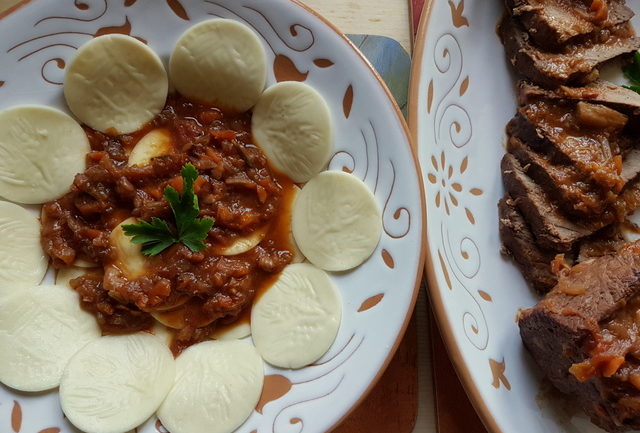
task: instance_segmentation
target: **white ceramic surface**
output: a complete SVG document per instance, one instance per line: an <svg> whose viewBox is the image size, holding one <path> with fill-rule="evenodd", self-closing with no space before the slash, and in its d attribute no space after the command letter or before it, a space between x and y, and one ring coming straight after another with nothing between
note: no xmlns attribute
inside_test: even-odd
<svg viewBox="0 0 640 433"><path fill-rule="evenodd" d="M343 321L336 341L327 354L314 365L295 371L266 367L265 393L257 409L238 432L323 432L335 425L373 384L390 358L407 323L417 294L417 279L421 272L423 214L420 179L401 115L388 93L370 67L342 35L308 9L290 0L36 0L25 0L19 9L0 17L0 109L25 102L51 105L65 110L61 85L65 66L79 45L98 35L111 32L125 33L143 39L166 61L174 43L182 32L196 22L217 16L239 20L255 29L264 42L270 66L267 83L290 79L303 80L317 89L329 103L335 125L335 153L328 168L350 170L372 189L383 211L384 230L380 244L367 262L353 271L331 275L343 296ZM57 433L75 431L62 416L56 392L34 395L14 392L2 386L0 390L0 431ZM139 432L165 431L152 418Z"/></svg>
<svg viewBox="0 0 640 433"><path fill-rule="evenodd" d="M522 345L515 319L518 309L533 306L538 300L512 262L500 254L497 203L504 193L499 166L505 144L504 127L516 111L515 75L511 70L496 32L496 26L503 12L503 2L496 0L432 0L427 6L417 44L412 81L410 125L418 146L426 193L428 253L427 263L432 301L451 356L467 391L488 428L495 433L539 433L546 432L591 433L600 431L565 398L551 391ZM640 3L629 1L628 5L640 14ZM637 16L634 20L637 29L640 22ZM614 78L621 79L618 68Z"/></svg>

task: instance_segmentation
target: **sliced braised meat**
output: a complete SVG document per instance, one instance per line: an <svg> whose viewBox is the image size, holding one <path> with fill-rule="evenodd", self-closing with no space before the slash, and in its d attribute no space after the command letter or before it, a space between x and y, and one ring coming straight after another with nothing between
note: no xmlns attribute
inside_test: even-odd
<svg viewBox="0 0 640 433"><path fill-rule="evenodd" d="M506 190L515 200L517 206L529 225L538 245L543 248L559 252L569 251L576 242L613 223L624 221L628 215L640 206L640 179L637 178L627 184L615 201L610 204L610 210L597 217L585 218L568 217L550 197L543 188L534 181L525 171L523 167L512 154L505 154L501 163L503 182Z"/></svg>
<svg viewBox="0 0 640 433"><path fill-rule="evenodd" d="M606 191L620 192L626 182L621 178L622 158L620 154L620 143L622 139L622 128L617 121L610 123L608 127L593 127L574 102L541 99L530 104L520 107L516 116L507 126L508 134L516 137L537 151L546 153L552 157L555 161L572 164L588 181L592 181ZM594 111L602 108L616 112L609 108L595 104Z"/></svg>
<svg viewBox="0 0 640 433"><path fill-rule="evenodd" d="M525 346L546 376L559 390L572 396L581 406L595 424L610 432L620 432L640 428L640 417L637 406L640 401L638 354L629 351L638 339L638 316L636 312L640 305L640 243L632 243L622 247L617 254L607 255L587 263L578 264L563 274L552 291L534 307L521 313L519 319L520 333Z"/></svg>
<svg viewBox="0 0 640 433"><path fill-rule="evenodd" d="M598 72L594 69L602 63L624 54L633 52L640 49L640 39L635 36L633 30L629 24L624 24L606 31L608 37L575 45L569 44L560 52L549 52L541 49L532 44L529 34L511 17L505 17L500 26L500 34L508 58L518 73L528 78L537 84L551 88L567 84L574 85L585 84L598 79Z"/></svg>
<svg viewBox="0 0 640 433"><path fill-rule="evenodd" d="M626 6L621 1L613 0L596 2L575 0L507 0L506 2L513 16L517 17L528 31L535 44L549 50L560 49L564 44L574 42L572 39L589 36L596 32L628 22L634 15L633 11Z"/></svg>
<svg viewBox="0 0 640 433"><path fill-rule="evenodd" d="M536 245L535 240L526 222L517 208L513 199L508 195L499 201L498 205L500 222L500 235L503 246L502 252L511 256L517 264L525 279L538 293L543 294L548 292L557 282L557 276L551 271L551 262L557 256L555 252L541 249Z"/></svg>
<svg viewBox="0 0 640 433"><path fill-rule="evenodd" d="M507 146L507 150L516 157L528 176L541 186L563 211L581 218L597 217L609 221L618 220L617 210L622 205L626 210L628 206L621 203L620 195L610 190L603 190L587 180L571 164L554 164L547 155L538 153L533 150L516 137L510 137ZM624 153L621 176L625 185L637 178L640 173L640 150L634 149Z"/></svg>
<svg viewBox="0 0 640 433"><path fill-rule="evenodd" d="M586 221L582 223L563 214L545 192L543 188L537 184L526 174L521 165L513 155L505 153L501 165L505 189L514 198L517 206L529 225L538 245L542 248L560 252L570 251L575 242L593 233L608 224L600 220L596 219L590 222Z"/></svg>
<svg viewBox="0 0 640 433"><path fill-rule="evenodd" d="M565 212L583 217L594 215L601 215L618 196L611 191L605 191L596 187L590 182L584 180L584 176L571 165L563 164L554 164L547 155L538 153L533 150L516 137L510 137L507 147L508 151L518 159L522 167L526 167L526 174L544 189L548 194L561 208Z"/></svg>
<svg viewBox="0 0 640 433"><path fill-rule="evenodd" d="M579 243L578 254L576 261L576 263L586 262L605 255L613 254L619 250L626 242L616 224L604 228L590 237L586 238Z"/></svg>
<svg viewBox="0 0 640 433"><path fill-rule="evenodd" d="M629 89L607 82L598 80L583 87L572 87L562 86L553 90L544 89L526 81L520 81L518 84L518 101L520 105L526 105L537 101L543 98L554 100L563 99L580 100L588 102L603 104L627 114L637 114L640 110L640 94Z"/></svg>

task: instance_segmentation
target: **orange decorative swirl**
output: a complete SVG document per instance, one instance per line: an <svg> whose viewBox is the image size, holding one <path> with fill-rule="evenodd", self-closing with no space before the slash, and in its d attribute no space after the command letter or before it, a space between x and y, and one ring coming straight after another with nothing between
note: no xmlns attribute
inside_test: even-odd
<svg viewBox="0 0 640 433"><path fill-rule="evenodd" d="M396 182L396 173L395 166L392 160L389 160L390 165L392 170L392 183L391 188L385 202L383 210L383 228L385 233L390 237L394 239L399 239L404 237L410 232L412 220L410 211L405 207L400 207L395 210L392 215L394 220L398 221L403 214L406 215L407 225L405 230L399 234L392 234L387 225L386 218L389 202L394 193L395 186Z"/></svg>
<svg viewBox="0 0 640 433"><path fill-rule="evenodd" d="M296 52L302 52L306 51L314 45L315 41L315 37L311 29L301 24L296 23L289 26L288 31L292 38L283 35L282 32L275 28L270 19L260 10L247 6L242 7L260 16L264 21L273 31L283 44L288 48ZM204 2L218 7L249 23L253 24L251 19L247 16L231 9L213 0L204 0ZM218 16L213 13L209 13L209 15ZM276 53L270 43L269 46ZM253 25L254 28L258 27Z"/></svg>
<svg viewBox="0 0 640 433"><path fill-rule="evenodd" d="M84 19L75 17L61 16L53 16L44 18L36 22L34 26L36 26L46 21L55 19L60 20L69 20L83 22L92 22L97 20L101 18L107 13L108 7L107 0L103 0L103 8L101 12L97 16L90 18ZM90 6L85 3L78 2L78 0L74 0L74 4L78 9L83 10L89 10Z"/></svg>
<svg viewBox="0 0 640 433"><path fill-rule="evenodd" d="M441 147L446 144L443 140L443 130L448 132L448 142L458 148L463 147L469 143L472 136L472 125L470 116L464 107L450 101L449 97L453 95L454 90L459 87L459 93L466 93L469 86L469 78L467 77L461 80L464 60L460 43L452 33L444 33L436 42L434 53L434 63L440 76L436 81L445 88L438 100L433 118L433 128L435 132L436 140ZM430 84L430 89L433 93L433 80Z"/></svg>
<svg viewBox="0 0 640 433"><path fill-rule="evenodd" d="M282 408L274 418L272 429L273 432L276 433L277 430L276 425L278 420L285 410L289 409L296 406L313 401L319 400L329 396L335 392L339 388L345 377L344 374L334 387L328 391L320 395L300 401ZM301 428L300 433L304 427L304 423L302 419L298 418L291 418L289 421L290 424L300 424Z"/></svg>
<svg viewBox="0 0 640 433"><path fill-rule="evenodd" d="M60 58L54 58L46 61L42 66L40 71L41 73L41 77L47 82L51 84L57 85L61 85L64 83L60 81L54 81L54 80L47 77L45 69L48 64L52 62L55 62L58 69L63 70L64 70L66 64L64 60Z"/></svg>

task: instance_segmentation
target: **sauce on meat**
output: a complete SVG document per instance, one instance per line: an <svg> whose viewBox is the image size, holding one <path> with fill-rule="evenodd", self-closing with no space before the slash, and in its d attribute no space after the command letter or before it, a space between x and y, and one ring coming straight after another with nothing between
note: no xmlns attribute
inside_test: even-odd
<svg viewBox="0 0 640 433"><path fill-rule="evenodd" d="M571 371L579 380L584 381L592 377L611 377L615 375L621 380L630 382L640 389L640 375L636 373L632 376L621 370L628 356L640 361L640 297L634 297L620 309L616 310L612 317L599 324L599 328L594 334L594 340L588 350L590 357L583 362L572 366Z"/></svg>
<svg viewBox="0 0 640 433"><path fill-rule="evenodd" d="M597 184L610 189L615 193L619 193L625 184L621 176L622 166L622 159L620 155L620 150L617 144L622 127L616 124L607 128L597 127L585 123L584 118L574 105L552 104L544 100L540 100L520 108L521 113L535 125L544 131L557 146L560 152L574 164L582 172L587 175ZM565 179L573 183L576 179Z"/></svg>
<svg viewBox="0 0 640 433"><path fill-rule="evenodd" d="M44 205L42 213L42 245L57 267L72 265L78 259L94 263L101 269L72 281L72 286L80 295L83 308L95 315L104 333L125 333L150 329L155 322L151 313L172 317L178 323L172 349L177 353L191 344L208 339L217 325L232 322L250 305L257 292L268 286L292 259L290 240L290 215L295 186L288 177L271 168L266 157L252 141L250 113L230 117L220 110L191 102L179 96L170 96L163 111L142 130L134 134L113 137L85 128L91 143L87 170L76 177L68 194ZM214 218L215 222L205 242L207 249L194 253L182 244L177 244L146 260L146 271L139 277L129 278L119 265L108 236L119 223L132 216L147 221L155 217L174 222L169 204L161 198L165 187L170 185L181 191L180 168L191 162L201 174L193 187L200 204L200 217ZM146 166L127 165L129 152L146 133L159 127L169 131L173 142L172 153L154 159ZM213 253L222 246L231 245L236 239L266 227L266 234L258 246L240 255L224 256Z"/></svg>

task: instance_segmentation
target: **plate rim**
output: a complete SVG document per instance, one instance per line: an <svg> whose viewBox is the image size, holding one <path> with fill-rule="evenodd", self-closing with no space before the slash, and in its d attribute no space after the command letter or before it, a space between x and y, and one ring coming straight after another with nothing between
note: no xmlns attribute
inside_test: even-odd
<svg viewBox="0 0 640 433"><path fill-rule="evenodd" d="M425 199L424 217L425 225L424 237L426 253L424 270L427 281L427 291L438 329L442 336L449 356L464 390L484 425L492 433L506 433L501 428L496 418L483 398L479 388L464 360L461 347L457 344L452 324L447 318L442 292L436 277L434 259L428 246L428 236L427 231L428 219L427 203ZM435 4L435 0L426 0L418 28L414 44L413 59L409 86L408 123L416 150L420 147L418 132L419 93L421 81L422 65L431 15Z"/></svg>
<svg viewBox="0 0 640 433"><path fill-rule="evenodd" d="M426 221L426 199L421 167L419 163L417 141L409 125L392 94L385 82L370 62L348 37L333 23L300 0L286 0L301 7L321 21L342 39L373 74L393 107L409 147L416 172L419 185L421 216L422 223L420 227L420 250L418 262L418 267L411 300L402 325L394 343L377 373L368 386L358 399L328 431L332 431L339 427L368 396L379 381L394 357L401 342L405 335L415 309L423 277L425 273L425 262L428 255ZM411 95L411 81L408 94ZM433 0L427 0L430 4Z"/></svg>
<svg viewBox="0 0 640 433"><path fill-rule="evenodd" d="M400 124L402 134L405 138L408 145L418 182L420 212L422 224L419 229L420 250L418 260L418 265L411 297L404 319L397 336L375 376L358 398L326 432L334 431L338 427L361 405L381 379L395 355L405 334L414 313L423 278L425 274L425 261L428 255L426 221L426 204L425 189L419 160L417 142L407 120L402 113L394 97L385 82L371 63L348 37L332 22L300 0L276 0L287 2L299 7L309 14L317 19L347 44L358 58L364 63L367 69L371 72L386 96L396 114L396 117ZM0 14L0 21L32 2L34 0L21 0ZM412 82L409 84L409 95L411 95ZM410 76L413 77L413 68ZM431 4L431 0L426 0Z"/></svg>

